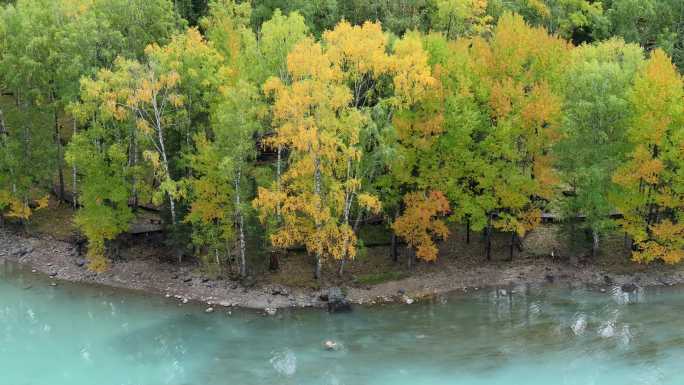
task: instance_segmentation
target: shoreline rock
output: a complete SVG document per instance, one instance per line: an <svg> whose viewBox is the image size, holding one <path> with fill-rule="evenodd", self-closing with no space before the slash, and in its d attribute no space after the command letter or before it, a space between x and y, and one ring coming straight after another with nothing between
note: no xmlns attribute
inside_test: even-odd
<svg viewBox="0 0 684 385"><path fill-rule="evenodd" d="M331 313L348 312L352 310L351 305L341 288L337 287L332 287L328 289L327 300L327 310Z"/></svg>

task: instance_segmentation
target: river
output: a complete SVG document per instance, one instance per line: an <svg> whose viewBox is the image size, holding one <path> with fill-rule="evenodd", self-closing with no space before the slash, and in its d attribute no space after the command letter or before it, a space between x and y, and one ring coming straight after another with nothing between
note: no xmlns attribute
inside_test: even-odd
<svg viewBox="0 0 684 385"><path fill-rule="evenodd" d="M104 288L63 283L53 288L48 280L14 265L0 264L0 385L218 385L285 384L410 385L433 384L494 385L607 385L684 384L684 288L647 288L628 294L611 287L604 293L594 289L551 286L539 287L522 286L506 290L484 289L471 293L446 296L431 303L358 308L352 313L331 315L319 310L280 311L276 317L265 317L255 311L221 309L206 315L202 306L188 304L180 306L175 300ZM328 338L338 343L338 351L325 351L322 346Z"/></svg>

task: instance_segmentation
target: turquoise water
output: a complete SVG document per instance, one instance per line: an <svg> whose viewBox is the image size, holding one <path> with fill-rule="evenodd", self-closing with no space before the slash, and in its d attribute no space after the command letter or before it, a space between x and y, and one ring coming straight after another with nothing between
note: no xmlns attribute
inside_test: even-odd
<svg viewBox="0 0 684 385"><path fill-rule="evenodd" d="M289 384L406 385L437 384L576 385L684 384L684 288L647 289L627 296L617 290L606 292L555 287L518 287L513 294L484 289L472 294L449 296L430 304L357 309L351 314L331 315L318 311L288 311L270 319L249 311L204 313L202 307L188 305L178 306L175 301L106 289L63 284L49 287L49 281L12 266L0 264L0 385L214 385ZM331 353L322 349L324 339L335 339L342 348Z"/></svg>

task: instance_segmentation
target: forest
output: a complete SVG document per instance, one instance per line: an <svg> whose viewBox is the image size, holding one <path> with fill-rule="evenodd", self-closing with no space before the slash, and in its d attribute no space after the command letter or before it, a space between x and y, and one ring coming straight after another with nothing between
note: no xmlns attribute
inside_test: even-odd
<svg viewBox="0 0 684 385"><path fill-rule="evenodd" d="M364 247L358 232L370 223L392 232L392 244L403 243L410 249L409 264L436 260L439 242L451 236L455 224L484 238L483 258L490 258L493 232L509 234L511 250L548 215L575 222L576 229L590 234L592 253L600 249L605 233L620 230L629 239L633 261L677 263L684 259L684 55L684 2L678 0L255 0L0 0L0 223L25 224L52 199L73 209L74 222L87 241L88 267L95 272L108 269L110 243L128 231L141 209L160 211L167 243L207 266L235 265L236 274L248 276L250 255L299 249L312 258L315 278L325 269L341 274Z"/></svg>

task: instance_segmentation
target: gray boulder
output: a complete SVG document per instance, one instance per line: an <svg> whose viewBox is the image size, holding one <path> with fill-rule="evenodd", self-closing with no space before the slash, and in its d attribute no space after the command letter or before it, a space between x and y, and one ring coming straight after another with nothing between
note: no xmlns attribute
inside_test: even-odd
<svg viewBox="0 0 684 385"><path fill-rule="evenodd" d="M351 311L351 305L342 291L339 287L331 287L328 291L328 311L332 313L340 312L344 312Z"/></svg>
<svg viewBox="0 0 684 385"><path fill-rule="evenodd" d="M638 290L638 286L636 284L632 283L626 283L621 286L621 290L626 293L630 293L634 292Z"/></svg>

